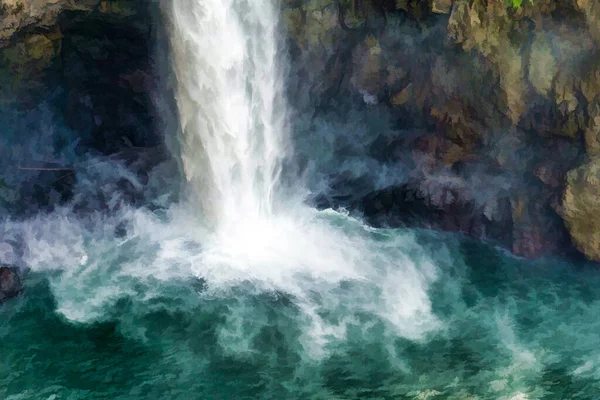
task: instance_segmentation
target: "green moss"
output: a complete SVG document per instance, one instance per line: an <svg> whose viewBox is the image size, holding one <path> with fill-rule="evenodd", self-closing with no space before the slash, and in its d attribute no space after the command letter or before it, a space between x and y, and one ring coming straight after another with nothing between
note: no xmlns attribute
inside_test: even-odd
<svg viewBox="0 0 600 400"><path fill-rule="evenodd" d="M508 6L517 9L521 9L523 4L524 0L506 0ZM529 0L530 4L533 4L533 0Z"/></svg>
<svg viewBox="0 0 600 400"><path fill-rule="evenodd" d="M11 103L17 98L27 98L28 93L35 93L45 89L44 75L47 70L54 62L59 53L60 45L60 31L53 31L46 35L38 34L33 34L24 38L8 47L0 49L0 94L0 107Z"/></svg>
<svg viewBox="0 0 600 400"><path fill-rule="evenodd" d="M136 13L135 2L127 0L105 0L100 3L99 10L100 12L109 14L113 14L125 17L135 15Z"/></svg>

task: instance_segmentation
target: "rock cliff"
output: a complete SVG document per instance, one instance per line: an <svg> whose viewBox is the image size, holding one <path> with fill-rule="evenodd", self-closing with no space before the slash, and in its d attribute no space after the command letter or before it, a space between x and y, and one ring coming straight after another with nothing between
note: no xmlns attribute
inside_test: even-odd
<svg viewBox="0 0 600 400"><path fill-rule="evenodd" d="M499 241L520 255L533 257L549 253L569 253L570 239L589 257L600 261L594 237L599 232L592 223L598 188L592 179L579 178L595 176L593 160L600 154L599 124L600 64L598 31L600 3L592 0L537 0L516 6L500 0L391 0L313 0L285 3L283 14L290 33L294 72L308 78L309 86L298 87L294 98L319 99L321 106L339 103L341 98L361 99L367 109L385 109L395 127L374 132L371 140L363 144L382 154L384 167L400 162L411 166L403 181L379 188L355 202L377 223L391 225L413 220L425 226L454 230Z"/></svg>
<svg viewBox="0 0 600 400"><path fill-rule="evenodd" d="M83 155L90 153L107 156L124 151L131 153L133 149L148 149L160 147L163 139L156 120L161 116L154 110L157 76L154 53L157 46L158 24L154 23L157 6L156 2L81 0L4 0L0 8L0 146L8 149L0 160L0 209L16 213L49 208L71 198L70 190L77 178L73 168L76 163L86 159Z"/></svg>
<svg viewBox="0 0 600 400"><path fill-rule="evenodd" d="M600 158L600 3L596 0L539 0L507 3L503 0L282 0L282 26L286 31L290 62L289 97L299 122L294 122L300 143L322 152L330 148L338 162L319 163L332 188L316 195L315 203L324 206L348 206L361 210L373 224L394 226L408 224L462 232L501 243L520 256L535 257L549 253L568 254L574 247L593 260L600 260L599 181L596 168ZM30 109L60 90L52 106L60 108L64 125L80 139L79 147L96 149L107 154L120 150L124 143L145 148L159 145L152 99L157 70L151 50L156 40L156 21L149 11L157 2L81 0L4 0L0 10L0 107ZM309 151L299 152L300 163L309 167L316 162ZM323 124L336 129L336 136L316 135ZM350 168L344 159L361 159Z"/></svg>

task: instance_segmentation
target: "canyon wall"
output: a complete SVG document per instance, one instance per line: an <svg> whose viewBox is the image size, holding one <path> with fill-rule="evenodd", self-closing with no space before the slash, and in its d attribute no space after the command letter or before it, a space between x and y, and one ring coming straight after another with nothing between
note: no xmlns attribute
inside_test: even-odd
<svg viewBox="0 0 600 400"><path fill-rule="evenodd" d="M518 255L529 257L568 252L574 247L592 259L600 260L600 222L597 216L600 204L597 168L600 151L600 55L599 50L600 3L592 0L537 0L514 7L501 0L339 0L288 1L283 8L284 21L289 31L294 73L302 77L290 98L319 103L321 107L340 104L341 99L354 99L368 112L389 115L387 127L376 127L363 146L388 170L399 164L410 166L400 179L390 180L359 199L335 201L335 192L324 204L349 202L362 209L374 224L399 225L410 221L423 226L459 231L502 243Z"/></svg>
<svg viewBox="0 0 600 400"><path fill-rule="evenodd" d="M499 0L282 0L282 28L285 32L290 63L288 97L292 106L292 125L299 142L296 157L301 166L318 169L328 184L311 199L318 207L341 206L361 211L372 224L383 226L420 226L460 232L501 243L519 256L535 257L547 254L573 254L574 249L591 259L600 260L600 51L600 2L593 0L535 0L516 7ZM36 146L23 142L23 150L3 159L3 170L27 160L37 166L65 166L78 154L92 150L107 156L128 149L160 148L163 141L156 101L159 63L155 58L158 34L157 2L73 0L5 0L0 7L0 118L3 122L0 138L15 149L14 133L30 129ZM16 190L15 171L0 174L0 204L18 203L20 199L36 198L35 206L69 198L69 178L59 180L61 172L19 172L32 174Z"/></svg>
<svg viewBox="0 0 600 400"><path fill-rule="evenodd" d="M158 8L156 2L83 0L4 0L0 6L0 134L0 211L14 215L50 210L57 205L72 200L72 190L82 169L93 172L101 157L113 157L120 162L140 162L139 172L164 155L160 113L156 112L158 72L155 55L160 42L156 15ZM91 208L107 202L115 191L138 192L125 180L115 178L114 182L97 183L105 200L87 198L84 202Z"/></svg>

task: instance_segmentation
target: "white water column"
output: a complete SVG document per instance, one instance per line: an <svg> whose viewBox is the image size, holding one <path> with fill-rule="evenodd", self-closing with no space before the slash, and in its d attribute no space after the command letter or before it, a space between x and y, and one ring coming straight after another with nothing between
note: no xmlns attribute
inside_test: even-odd
<svg viewBox="0 0 600 400"><path fill-rule="evenodd" d="M172 33L173 63L178 83L177 100L183 134L181 146L181 155L186 177L189 183L190 201L198 203L208 224L216 228L225 221L243 218L266 218L270 216L288 135L285 126L286 107L282 94L282 75L278 66L277 10L270 0L172 0Z"/></svg>

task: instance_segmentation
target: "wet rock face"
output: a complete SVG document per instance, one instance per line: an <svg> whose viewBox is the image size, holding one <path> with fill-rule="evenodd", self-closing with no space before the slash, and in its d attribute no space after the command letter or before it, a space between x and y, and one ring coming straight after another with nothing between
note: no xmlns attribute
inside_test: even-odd
<svg viewBox="0 0 600 400"><path fill-rule="evenodd" d="M600 155L600 3L595 0L548 0L524 1L520 9L509 8L504 1L468 0L281 0L283 26L287 29L290 60L289 98L295 110L319 113L337 112L341 104L386 114L391 126L360 143L384 170L393 171L400 164L408 171L403 181L359 192L364 199L351 198L346 202L361 209L373 223L385 225L413 224L455 231L496 240L518 254L531 257L559 251L571 239L588 257L600 260L595 244L584 237L600 234L600 223L594 223L597 214L584 211L596 207L591 171ZM49 92L60 90L59 100L51 102L69 128L79 136L80 152L92 149L108 154L121 151L123 147L153 147L162 140L157 132L151 94L158 80L151 49L157 41L153 30L158 24L148 13L149 2L129 0L3 0L0 13L0 106L30 107ZM343 162L349 146L347 140L335 156ZM407 141L402 131L418 132L416 140ZM369 176L355 176L355 181L369 181ZM354 191L349 182L345 192ZM4 189L0 175L0 195Z"/></svg>
<svg viewBox="0 0 600 400"><path fill-rule="evenodd" d="M51 210L58 204L73 200L73 189L80 179L73 167L89 154L108 156L133 151L140 153L159 147L163 142L162 129L157 125L165 110L156 111L155 102L158 71L154 63L156 47L160 45L156 37L160 25L157 19L158 2L127 0L0 0L0 124L0 147L11 150L2 153L0 180L0 214L4 211L19 215ZM150 168L162 160L162 156L143 163ZM22 165L35 169L24 171L16 168ZM139 160L139 154L134 154L126 160ZM44 172L34 168L48 168Z"/></svg>
<svg viewBox="0 0 600 400"><path fill-rule="evenodd" d="M290 33L292 68L301 82L291 89L291 99L304 106L309 101L329 113L352 100L355 109L380 110L386 106L394 128L379 133L385 140L361 137L373 156L381 161L380 170L391 170L401 163L409 170L402 182L374 190L362 199L351 199L350 203L361 209L373 223L392 226L411 224L455 231L497 240L515 253L527 257L570 252L573 243L583 242L573 230L581 212L573 209L578 195L592 203L591 188L567 182L567 172L600 155L600 77L599 2L587 0L554 0L524 1L521 8L512 8L503 1L467 0L435 0L428 2L397 1L309 0L301 2L284 1L284 21ZM404 130L420 131L420 139L407 142L403 137ZM570 207L561 209L566 184ZM587 222L589 233L600 234L600 227ZM401 158L392 154L397 147L403 149ZM600 259L588 249L583 252L590 258ZM340 147L339 154L342 158L347 150ZM489 219L493 209L502 210ZM594 217L591 212L581 221Z"/></svg>
<svg viewBox="0 0 600 400"><path fill-rule="evenodd" d="M472 236L495 241L506 247L511 247L513 242L513 234L510 202L506 197L486 205L478 205L474 200L465 198L460 189L443 188L435 205L431 198L421 190L422 182L411 182L405 185L372 193L362 199L358 207L368 218L370 223L379 226L415 226L431 229L438 229L459 232Z"/></svg>
<svg viewBox="0 0 600 400"><path fill-rule="evenodd" d="M567 183L562 200L562 213L574 243L589 259L600 260L600 160L593 160L569 172L567 176Z"/></svg>
<svg viewBox="0 0 600 400"><path fill-rule="evenodd" d="M26 30L52 27L56 23L57 19L61 12L68 10L91 11L102 2L99 0L82 0L75 2L68 0L3 0L0 6L0 47L12 38L13 35Z"/></svg>
<svg viewBox="0 0 600 400"><path fill-rule="evenodd" d="M130 0L84 0L75 2L70 0L10 0L3 2L0 17L0 90L3 94L0 106L23 109L34 108L36 104L60 93L59 99L52 99L55 114L63 114L63 119L82 139L82 145L108 153L113 152L127 144L143 147L155 145L159 141L154 127L152 94L156 81L156 76L151 49L155 48L153 33L157 25L152 16L154 2L138 2Z"/></svg>
<svg viewBox="0 0 600 400"><path fill-rule="evenodd" d="M23 289L21 281L15 269L8 267L4 266L0 266L0 303L19 294Z"/></svg>
<svg viewBox="0 0 600 400"><path fill-rule="evenodd" d="M155 113L152 101L152 92L156 86L157 77L151 51L153 26L145 8L131 5L131 9L119 9L119 13L113 14L100 13L92 17L72 19L67 15L63 16L62 63L63 76L60 82L65 91L64 109L67 123L85 139L84 144L108 154L115 152L131 144L138 147L152 147L161 142L155 127Z"/></svg>

